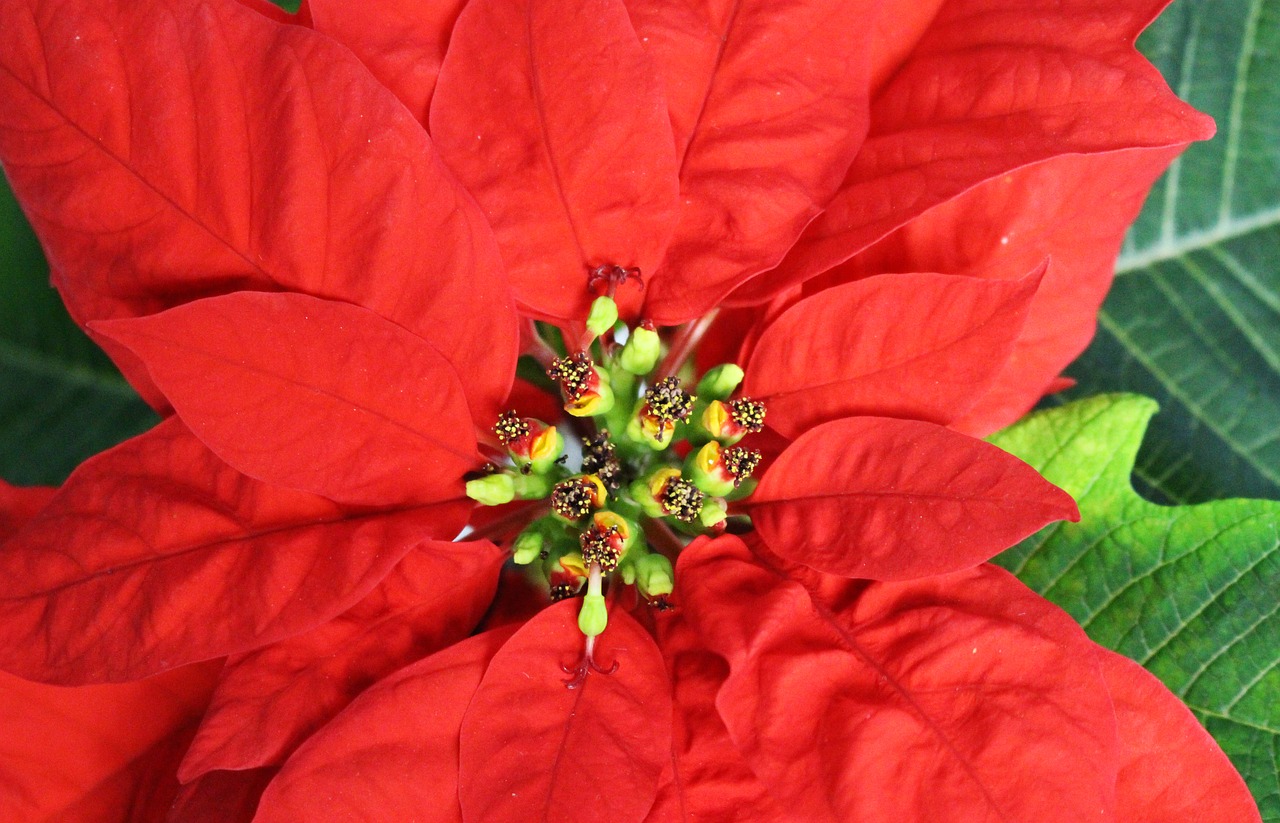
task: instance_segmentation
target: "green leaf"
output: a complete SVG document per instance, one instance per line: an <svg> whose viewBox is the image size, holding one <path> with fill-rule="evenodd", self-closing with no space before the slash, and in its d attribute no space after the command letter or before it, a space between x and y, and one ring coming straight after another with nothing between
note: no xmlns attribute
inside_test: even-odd
<svg viewBox="0 0 1280 823"><path fill-rule="evenodd" d="M1106 391L1137 391L1157 398L1163 410L1138 458L1137 475L1144 491L1169 502L1193 502L1232 496L1280 498L1280 248L1280 0L1177 0L1138 42L1180 96L1217 118L1220 133L1214 140L1192 146L1159 182L1128 238L1118 265L1116 283L1102 311L1095 343L1067 372L1080 382L1069 398Z"/></svg>
<svg viewBox="0 0 1280 823"><path fill-rule="evenodd" d="M990 439L1031 464L1078 499L1082 521L1050 525L996 559L1031 587L1074 615L1094 640L1143 664L1189 705L1241 770L1268 821L1280 820L1280 593L1280 501L1230 500L1176 507L1159 506L1144 499L1131 486L1130 473L1144 432L1157 407L1154 401L1133 395L1103 395L1034 414Z"/></svg>
<svg viewBox="0 0 1280 823"><path fill-rule="evenodd" d="M0 177L0 477L17 485L59 484L80 461L152 426L158 418L126 383L104 354L83 334L65 312L58 294L48 285L48 269L38 244L6 184Z"/></svg>

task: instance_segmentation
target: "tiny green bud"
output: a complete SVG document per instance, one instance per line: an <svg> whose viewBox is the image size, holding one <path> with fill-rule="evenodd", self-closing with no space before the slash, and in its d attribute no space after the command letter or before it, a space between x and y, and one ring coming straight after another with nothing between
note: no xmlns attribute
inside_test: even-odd
<svg viewBox="0 0 1280 823"><path fill-rule="evenodd" d="M699 521L704 528L713 529L726 520L727 516L727 507L725 501L719 498L710 498L705 501L699 515Z"/></svg>
<svg viewBox="0 0 1280 823"><path fill-rule="evenodd" d="M744 378L744 371L736 364L726 363L717 366L709 370L702 378L697 385L696 394L706 400L725 400L735 391Z"/></svg>
<svg viewBox="0 0 1280 823"><path fill-rule="evenodd" d="M517 536L513 543L513 560L518 565L528 565L540 557L544 545L546 541L541 529L536 526L531 526Z"/></svg>
<svg viewBox="0 0 1280 823"><path fill-rule="evenodd" d="M514 481L511 475L504 473L496 473L466 482L466 493L468 497L485 506L496 506L508 503L514 499L516 494Z"/></svg>
<svg viewBox="0 0 1280 823"><path fill-rule="evenodd" d="M636 572L636 584L641 594L647 598L663 596L672 593L674 586L674 575L670 561L661 554L648 554L638 559L635 564Z"/></svg>
<svg viewBox="0 0 1280 823"><path fill-rule="evenodd" d="M618 356L618 364L627 371L636 375L645 375L652 371L661 356L661 341L657 331L641 326L634 328Z"/></svg>
<svg viewBox="0 0 1280 823"><path fill-rule="evenodd" d="M618 320L618 310L615 301L607 296L600 296L593 301L586 324L588 329L594 336L599 337L611 329Z"/></svg>
<svg viewBox="0 0 1280 823"><path fill-rule="evenodd" d="M594 637L599 635L606 629L608 617L604 595L588 593L584 596L578 620L578 624L582 633L589 637Z"/></svg>

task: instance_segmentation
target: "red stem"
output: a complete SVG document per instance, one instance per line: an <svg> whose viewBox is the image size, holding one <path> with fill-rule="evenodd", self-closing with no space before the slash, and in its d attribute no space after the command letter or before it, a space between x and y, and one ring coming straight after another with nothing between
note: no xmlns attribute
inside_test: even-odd
<svg viewBox="0 0 1280 823"><path fill-rule="evenodd" d="M654 382L675 374L683 365L706 334L717 316L719 309L713 309L704 316L683 326L673 341L667 356L654 376Z"/></svg>
<svg viewBox="0 0 1280 823"><path fill-rule="evenodd" d="M643 518L643 529L650 545L656 549L670 560L674 562L684 545L672 530L663 522L650 518Z"/></svg>
<svg viewBox="0 0 1280 823"><path fill-rule="evenodd" d="M527 327L527 333L529 344L524 352L534 358L544 369L550 367L552 361L556 359L558 355L541 336L533 319L526 319Z"/></svg>

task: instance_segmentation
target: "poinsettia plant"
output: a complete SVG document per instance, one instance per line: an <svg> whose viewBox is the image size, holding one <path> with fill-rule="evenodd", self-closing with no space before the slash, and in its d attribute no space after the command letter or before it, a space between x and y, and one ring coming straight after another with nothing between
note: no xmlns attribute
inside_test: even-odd
<svg viewBox="0 0 1280 823"><path fill-rule="evenodd" d="M34 681L123 692L75 691L77 705L131 713L152 694L166 694L164 721L134 731L107 729L119 793L23 782L14 811L111 819L131 791L152 820L898 820L1257 819L1242 782L1191 716L1142 669L1093 645L1069 617L984 561L1051 521L1078 516L1071 498L1014 457L977 439L1025 412L1087 341L1121 236L1155 174L1213 124L1177 100L1131 45L1161 3L815 0L791 4L509 0L361 5L312 0L295 17L250 0L0 0L0 161L42 240L67 307L165 421L83 464L58 491L4 489L0 667ZM1196 778L1170 783L1160 761L1170 749ZM52 705L55 694L13 680L14 698Z"/></svg>

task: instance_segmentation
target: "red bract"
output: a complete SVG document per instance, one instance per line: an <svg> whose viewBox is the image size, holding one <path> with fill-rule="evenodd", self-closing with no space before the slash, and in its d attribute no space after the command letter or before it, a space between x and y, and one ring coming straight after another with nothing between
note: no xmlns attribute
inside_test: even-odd
<svg viewBox="0 0 1280 823"><path fill-rule="evenodd" d="M152 431L86 462L58 492L2 490L0 664L27 677L66 683L127 680L226 657L211 703L174 779L174 757L164 757L169 821L528 820L1067 820L1211 814L1195 792L1170 792L1154 752L1168 741L1249 819L1239 782L1166 694L1098 653L1069 619L981 561L1076 507L1026 465L968 435L1016 417L1082 346L1120 233L1158 166L1212 125L1176 100L1131 45L1157 3L805 0L793 3L545 0L351 4L314 0L292 19L253 0L0 0L0 159L44 242L69 308L167 419ZM558 516L592 525L546 556L560 591L588 597L552 607L513 581L491 539L513 536L546 509L537 503L471 514L472 541L450 543L467 520L466 478L498 505L550 477L558 452L536 459L526 430L532 382L512 383L517 346L558 376L571 400L619 409L609 426L638 426L622 476L662 451L668 476L573 481ZM753 498L734 497L759 455L715 452L698 488L663 450L701 424L678 373L696 347L743 361L748 390L768 405L767 462ZM636 335L650 335L650 366L601 376L585 351L588 308L597 292L613 295ZM682 551L668 515L691 532L744 526L746 513L759 534L698 541L683 550L670 613L634 607L624 573L659 607L672 590L666 558ZM502 453L487 433L509 393L522 412L504 419L524 466L481 471ZM1080 168L1105 168L1119 198L1088 214L1089 182L1066 191ZM725 443L761 428L760 409L729 390L744 415ZM612 496L638 508L645 492L650 514L591 511ZM603 633L577 617L582 601L612 615ZM660 367L656 326L677 326ZM651 553L608 581L626 551Z"/></svg>
<svg viewBox="0 0 1280 823"><path fill-rule="evenodd" d="M125 809L133 809L134 820L161 820L180 789L175 772L207 703L220 666L219 662L183 668L145 680L130 683L69 688L36 684L0 672L0 816L11 821L119 821ZM52 488L15 489L0 481L0 540L5 539L31 518L33 512L51 496Z"/></svg>
<svg viewBox="0 0 1280 823"><path fill-rule="evenodd" d="M578 634L565 603L544 612L496 653L505 636L482 635L417 663L371 689L299 750L264 796L258 821L310 817L394 821L430 809L431 820L529 821L613 818L621 821L944 820L1056 820L1260 821L1237 774L1189 713L1151 676L1093 645L1068 617L994 566L908 583L853 583L759 560L739 539L727 537L690 546L680 560L679 611L642 618L655 632L667 669L655 671L653 639L626 620L601 657L620 666L614 674L588 674L583 693L564 689L557 677L574 660ZM579 744L602 730L588 726L595 705L621 699L607 734L585 749ZM655 763L655 742L666 737L669 717L671 748ZM1178 774L1198 773L1177 786ZM441 673L465 666L449 680Z"/></svg>

